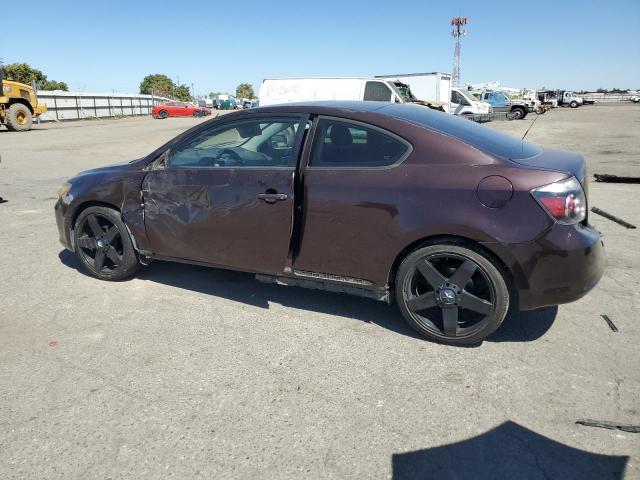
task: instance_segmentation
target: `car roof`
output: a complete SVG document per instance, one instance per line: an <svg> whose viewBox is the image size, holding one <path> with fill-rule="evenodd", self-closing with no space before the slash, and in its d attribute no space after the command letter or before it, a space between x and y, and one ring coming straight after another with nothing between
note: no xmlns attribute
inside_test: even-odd
<svg viewBox="0 0 640 480"><path fill-rule="evenodd" d="M379 110L389 105L389 102L359 101L326 100L325 101L296 102L258 107L253 111L268 111L291 112L320 113L326 113L327 110L343 111L345 110L361 112L371 112Z"/></svg>
<svg viewBox="0 0 640 480"><path fill-rule="evenodd" d="M405 122L445 134L485 152L504 158L517 159L532 157L540 153L541 149L520 139L455 115L434 110L422 105L366 101L319 101L317 102L291 103L257 108L246 111L253 113L301 113L316 114L364 120L383 117L396 122ZM401 134L399 128L395 128L397 134Z"/></svg>

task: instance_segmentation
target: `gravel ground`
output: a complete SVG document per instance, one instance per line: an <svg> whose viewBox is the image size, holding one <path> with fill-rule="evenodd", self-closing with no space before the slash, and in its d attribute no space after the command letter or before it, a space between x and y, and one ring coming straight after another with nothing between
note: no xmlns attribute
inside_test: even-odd
<svg viewBox="0 0 640 480"><path fill-rule="evenodd" d="M141 156L201 119L136 119L44 124L27 133L0 132L0 195L9 200L0 207L0 479L315 478L452 478L640 478L640 434L575 425L576 420L586 418L640 424L639 300L640 284L637 233L592 214L591 220L603 234L608 256L605 276L594 291L574 304L512 315L492 338L476 348L456 348L432 344L415 337L394 308L365 299L258 283L250 275L156 261L133 280L107 284L80 273L76 259L59 245L53 213L57 185L78 171ZM527 138L544 146L576 150L588 156L590 172L640 175L639 107L631 104L555 110L539 118ZM590 184L591 204L640 225L640 185ZM530 124L529 116L525 121L495 122L489 126L520 135ZM606 312L620 329L615 334L599 316Z"/></svg>

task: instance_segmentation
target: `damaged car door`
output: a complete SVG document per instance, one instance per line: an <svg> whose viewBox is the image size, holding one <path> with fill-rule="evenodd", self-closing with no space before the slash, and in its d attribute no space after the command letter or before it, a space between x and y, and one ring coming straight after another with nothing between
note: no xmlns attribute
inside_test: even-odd
<svg viewBox="0 0 640 480"><path fill-rule="evenodd" d="M275 273L282 272L286 261L292 228L293 198L293 183L307 118L301 115L261 117L217 123L194 133L172 147L144 179L142 188L146 230L154 254L159 257L182 259L242 270Z"/></svg>

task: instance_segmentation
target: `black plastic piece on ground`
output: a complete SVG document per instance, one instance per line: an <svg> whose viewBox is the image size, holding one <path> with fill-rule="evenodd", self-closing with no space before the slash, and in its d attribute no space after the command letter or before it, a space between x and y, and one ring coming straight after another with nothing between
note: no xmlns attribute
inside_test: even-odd
<svg viewBox="0 0 640 480"><path fill-rule="evenodd" d="M594 174L595 182L618 183L627 183L636 184L640 183L640 177L622 176L613 175L607 174Z"/></svg>
<svg viewBox="0 0 640 480"><path fill-rule="evenodd" d="M617 223L629 229L636 229L636 226L625 221L596 207L592 207L591 210L594 213L600 215Z"/></svg>
<svg viewBox="0 0 640 480"><path fill-rule="evenodd" d="M7 200L2 197L0 197L0 204L8 202L8 200Z"/></svg>
<svg viewBox="0 0 640 480"><path fill-rule="evenodd" d="M580 425L601 428L616 430L619 430L631 433L640 433L640 425L633 425L625 424L614 422L585 419L576 421L575 423Z"/></svg>
<svg viewBox="0 0 640 480"><path fill-rule="evenodd" d="M613 332L618 332L618 328L616 326L608 316L609 315L603 314L601 316L607 323Z"/></svg>

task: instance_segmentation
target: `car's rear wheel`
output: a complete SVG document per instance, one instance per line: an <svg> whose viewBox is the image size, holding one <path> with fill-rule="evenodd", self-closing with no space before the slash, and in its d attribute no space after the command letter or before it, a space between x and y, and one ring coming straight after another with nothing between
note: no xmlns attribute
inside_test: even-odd
<svg viewBox="0 0 640 480"><path fill-rule="evenodd" d="M164 119L168 117L168 111L164 110L160 110L158 114L158 116L160 119Z"/></svg>
<svg viewBox="0 0 640 480"><path fill-rule="evenodd" d="M478 251L469 247L456 244L436 244L421 248L408 255L399 267L396 278L396 300L403 315L409 324L422 335L433 341L453 345L474 345L479 343L498 328L506 316L509 305L509 292L504 276L489 258Z"/></svg>
<svg viewBox="0 0 640 480"><path fill-rule="evenodd" d="M140 267L131 238L118 212L110 208L94 206L82 211L75 222L74 235L74 243L77 256L84 267L91 275L104 280L121 280L134 274Z"/></svg>

